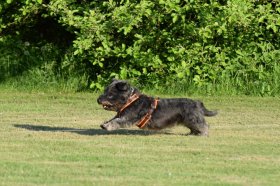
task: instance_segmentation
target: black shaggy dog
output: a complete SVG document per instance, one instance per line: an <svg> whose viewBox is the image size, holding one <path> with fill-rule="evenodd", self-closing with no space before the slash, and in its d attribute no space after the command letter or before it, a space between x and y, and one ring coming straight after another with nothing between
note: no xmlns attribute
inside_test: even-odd
<svg viewBox="0 0 280 186"><path fill-rule="evenodd" d="M171 127L177 124L182 124L190 129L192 135L208 135L208 130L209 128L203 116L214 116L218 113L215 111L210 111L206 109L202 102L184 98L160 99L154 98L140 93L140 91L132 86L126 81L114 79L106 88L103 95L98 98L97 102L102 105L104 109L118 112L116 116L110 120L101 125L102 128L109 131L127 127L136 124L139 128L146 129L162 129L167 127Z"/></svg>

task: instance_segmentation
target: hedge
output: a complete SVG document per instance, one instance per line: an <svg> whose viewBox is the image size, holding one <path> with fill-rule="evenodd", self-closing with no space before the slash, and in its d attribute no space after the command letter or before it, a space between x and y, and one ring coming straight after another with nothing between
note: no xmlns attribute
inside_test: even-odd
<svg viewBox="0 0 280 186"><path fill-rule="evenodd" d="M54 45L60 59L56 61L56 72L66 76L79 75L83 74L87 77L83 84L93 89L99 89L112 78L129 79L133 82L141 82L141 84L155 87L169 85L174 83L185 84L194 84L197 88L215 84L221 84L226 81L240 88L247 86L257 87L260 94L270 94L279 93L278 81L280 74L280 49L280 4L276 1L234 0L230 1L222 0L159 0L155 1L149 0L101 0L97 1L75 0L58 0L54 1L40 0L7 0L0 4L1 42L5 43L12 39L30 43L30 47L42 47L48 44Z"/></svg>

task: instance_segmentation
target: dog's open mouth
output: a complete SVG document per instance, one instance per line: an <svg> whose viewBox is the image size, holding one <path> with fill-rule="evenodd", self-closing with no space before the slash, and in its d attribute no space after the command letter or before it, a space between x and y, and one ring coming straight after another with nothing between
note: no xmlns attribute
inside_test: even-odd
<svg viewBox="0 0 280 186"><path fill-rule="evenodd" d="M107 102L103 102L101 103L104 109L107 110L113 110L113 105L111 103Z"/></svg>

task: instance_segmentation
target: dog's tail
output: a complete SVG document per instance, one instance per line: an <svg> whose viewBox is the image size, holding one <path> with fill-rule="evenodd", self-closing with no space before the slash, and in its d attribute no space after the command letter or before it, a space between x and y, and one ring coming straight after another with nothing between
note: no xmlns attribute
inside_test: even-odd
<svg viewBox="0 0 280 186"><path fill-rule="evenodd" d="M209 116L209 117L217 115L219 113L216 111L211 111L207 110L203 103L201 101L200 103L202 110L202 111L205 116Z"/></svg>

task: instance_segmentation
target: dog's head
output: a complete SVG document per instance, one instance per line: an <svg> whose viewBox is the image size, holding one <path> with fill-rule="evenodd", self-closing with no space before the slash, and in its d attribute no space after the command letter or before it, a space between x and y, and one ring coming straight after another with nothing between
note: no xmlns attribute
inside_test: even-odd
<svg viewBox="0 0 280 186"><path fill-rule="evenodd" d="M97 100L98 104L101 104L105 110L117 111L117 112L124 106L131 95L137 92L137 90L130 85L127 81L113 79L113 81L106 87L104 92Z"/></svg>

